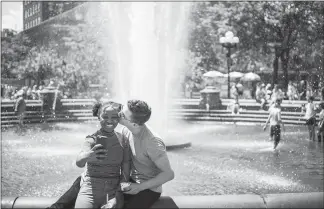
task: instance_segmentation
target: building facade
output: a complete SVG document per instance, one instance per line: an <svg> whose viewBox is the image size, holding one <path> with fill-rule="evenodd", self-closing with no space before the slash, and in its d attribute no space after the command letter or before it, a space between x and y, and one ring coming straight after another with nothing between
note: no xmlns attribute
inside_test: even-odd
<svg viewBox="0 0 324 209"><path fill-rule="evenodd" d="M74 1L24 1L23 4L23 26L24 30L26 30L33 27L38 25L43 22L53 17L71 9L83 3L84 2Z"/></svg>

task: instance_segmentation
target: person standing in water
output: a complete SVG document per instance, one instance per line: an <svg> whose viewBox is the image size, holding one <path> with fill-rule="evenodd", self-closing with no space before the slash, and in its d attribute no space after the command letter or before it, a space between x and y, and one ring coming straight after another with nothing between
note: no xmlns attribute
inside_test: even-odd
<svg viewBox="0 0 324 209"><path fill-rule="evenodd" d="M279 99L276 99L274 106L270 108L269 112L269 116L264 127L263 126L263 130L266 130L267 126L267 125L270 121L270 139L271 137L274 141L274 147L272 148L276 149L281 139L281 124L283 128L284 131L284 124L281 118L281 102L282 100L278 98Z"/></svg>
<svg viewBox="0 0 324 209"><path fill-rule="evenodd" d="M315 97L311 96L308 99L308 103L306 104L304 108L306 111L304 118L306 119L306 124L308 128L309 134L309 139L315 141L315 136L316 118L316 109L314 102L313 104L314 98Z"/></svg>
<svg viewBox="0 0 324 209"><path fill-rule="evenodd" d="M17 117L18 121L18 131L21 131L23 129L24 123L24 119L26 108L26 102L25 100L27 96L26 92L22 91L17 95L18 97L15 103L14 110L15 113Z"/></svg>

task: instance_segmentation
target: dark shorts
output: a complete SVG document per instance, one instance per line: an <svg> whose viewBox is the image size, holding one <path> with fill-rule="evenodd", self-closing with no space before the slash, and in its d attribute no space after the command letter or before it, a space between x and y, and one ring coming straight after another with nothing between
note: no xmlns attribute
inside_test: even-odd
<svg viewBox="0 0 324 209"><path fill-rule="evenodd" d="M151 208L152 205L160 198L161 194L162 193L155 192L151 190L147 189L142 191L134 195L126 194L124 194L124 201L125 199L124 209L135 208Z"/></svg>
<svg viewBox="0 0 324 209"><path fill-rule="evenodd" d="M275 141L280 141L281 129L280 125L271 125L270 128L270 137L274 137L273 136L275 137Z"/></svg>
<svg viewBox="0 0 324 209"><path fill-rule="evenodd" d="M312 125L312 126L316 124L316 118L314 117L307 119L305 123L307 125Z"/></svg>

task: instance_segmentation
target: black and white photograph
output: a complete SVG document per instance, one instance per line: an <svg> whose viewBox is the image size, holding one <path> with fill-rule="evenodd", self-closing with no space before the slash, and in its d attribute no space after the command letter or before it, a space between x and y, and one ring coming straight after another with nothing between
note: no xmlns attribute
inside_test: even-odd
<svg viewBox="0 0 324 209"><path fill-rule="evenodd" d="M0 0L1 23L1 208L66 209L157 208L324 208L324 1L200 1L144 0L66 1L62 0L42 1Z"/></svg>

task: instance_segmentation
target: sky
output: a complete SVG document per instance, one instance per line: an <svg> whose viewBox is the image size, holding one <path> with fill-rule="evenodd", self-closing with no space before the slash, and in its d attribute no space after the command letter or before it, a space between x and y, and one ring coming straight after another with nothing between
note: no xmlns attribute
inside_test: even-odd
<svg viewBox="0 0 324 209"><path fill-rule="evenodd" d="M19 31L22 31L23 29L23 6L22 1L15 1L17 2L9 1L2 1L0 0L1 2L1 16L2 24L1 29L7 28L12 29Z"/></svg>

